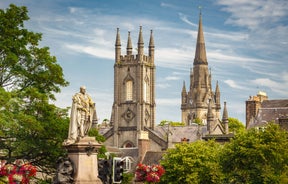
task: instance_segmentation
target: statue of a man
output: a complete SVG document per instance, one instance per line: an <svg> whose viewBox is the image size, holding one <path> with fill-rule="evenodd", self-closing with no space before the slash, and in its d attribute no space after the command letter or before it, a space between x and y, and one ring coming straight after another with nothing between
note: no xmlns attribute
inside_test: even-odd
<svg viewBox="0 0 288 184"><path fill-rule="evenodd" d="M64 144L67 145L75 143L78 139L82 138L87 135L92 123L93 114L95 110L95 104L92 100L90 96L86 93L86 89L85 85L80 87L80 92L75 94L72 99L72 104L70 120L68 136L68 140L65 140Z"/></svg>

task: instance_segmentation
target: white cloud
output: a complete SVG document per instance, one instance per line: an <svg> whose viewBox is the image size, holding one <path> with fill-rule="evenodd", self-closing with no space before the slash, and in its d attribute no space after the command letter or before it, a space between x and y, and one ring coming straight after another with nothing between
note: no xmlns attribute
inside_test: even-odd
<svg viewBox="0 0 288 184"><path fill-rule="evenodd" d="M196 24L192 22L188 19L187 15L183 14L184 13L179 13L180 20L181 20L186 23L194 27L198 27L198 24Z"/></svg>
<svg viewBox="0 0 288 184"><path fill-rule="evenodd" d="M225 83L231 87L231 88L240 89L245 89L245 87L243 87L243 86L236 83L236 81L228 79L229 80L225 80L224 83Z"/></svg>
<svg viewBox="0 0 288 184"><path fill-rule="evenodd" d="M112 59L113 61L114 57L114 51L112 51L108 49L96 47L87 46L77 45L73 45L69 44L71 45L66 45L65 47L75 52L79 53L83 53L88 54L92 56L99 57L97 58Z"/></svg>
<svg viewBox="0 0 288 184"><path fill-rule="evenodd" d="M286 16L288 11L288 2L281 0L252 0L254 1L248 0L218 0L217 3L224 6L223 10L231 13L231 17L227 21L228 24L235 24L235 25L248 27L250 29L254 29L259 27L260 25L266 27L265 25L268 24L279 21L281 17Z"/></svg>
<svg viewBox="0 0 288 184"><path fill-rule="evenodd" d="M273 91L280 94L280 95L288 97L288 93L287 89L288 87L287 72L285 78L283 79L287 81L282 81L278 82L270 79L268 78L259 78L251 81L251 83L255 84L260 87L267 87Z"/></svg>

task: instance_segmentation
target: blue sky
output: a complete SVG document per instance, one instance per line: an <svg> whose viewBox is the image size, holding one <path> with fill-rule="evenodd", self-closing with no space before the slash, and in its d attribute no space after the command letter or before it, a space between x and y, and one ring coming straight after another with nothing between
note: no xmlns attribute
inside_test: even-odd
<svg viewBox="0 0 288 184"><path fill-rule="evenodd" d="M146 51L149 41L150 30L153 30L155 45L156 83L156 124L162 120L181 121L181 91L184 80L189 85L190 69L193 65L199 16L199 6L201 6L208 63L212 73L212 86L214 91L217 79L220 87L222 108L225 100L227 104L229 117L234 117L245 123L245 101L260 90L265 91L270 99L288 99L288 0L167 0L45 0L0 0L0 9L8 7L10 3L28 7L30 20L24 25L31 31L43 33L42 46L49 46L52 55L57 57L58 63L62 66L66 80L70 81L70 86L62 89L61 93L57 95L56 105L60 107L71 106L71 99L73 94L79 91L80 86L85 85L88 92L96 103L97 112L100 122L106 118L110 119L113 100L113 83L114 47L117 28L120 28L122 47L122 54L126 53L127 31L131 31L132 45L136 47L139 30L139 26L143 26L143 33Z"/></svg>

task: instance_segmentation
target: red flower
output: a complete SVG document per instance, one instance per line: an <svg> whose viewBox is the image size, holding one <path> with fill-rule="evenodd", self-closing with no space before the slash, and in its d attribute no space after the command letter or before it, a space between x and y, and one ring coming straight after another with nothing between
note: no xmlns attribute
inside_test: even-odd
<svg viewBox="0 0 288 184"><path fill-rule="evenodd" d="M156 183L160 181L160 177L164 174L165 170L164 169L161 165L152 165L152 166L139 163L136 168L135 177L136 175L136 181L149 182Z"/></svg>
<svg viewBox="0 0 288 184"><path fill-rule="evenodd" d="M6 161L4 165L2 163L0 166L0 177L4 177L3 176L8 178L9 184L15 184L21 182L21 184L29 184L29 180L36 175L37 169L36 171L36 167L28 163L25 163L21 160L17 160L13 163L15 164L6 164Z"/></svg>

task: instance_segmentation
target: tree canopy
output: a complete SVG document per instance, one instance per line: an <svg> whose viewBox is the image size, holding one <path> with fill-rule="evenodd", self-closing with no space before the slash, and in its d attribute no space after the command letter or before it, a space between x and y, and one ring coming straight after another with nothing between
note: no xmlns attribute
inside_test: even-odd
<svg viewBox="0 0 288 184"><path fill-rule="evenodd" d="M207 142L201 141L190 143L185 143L177 144L174 149L169 149L161 162L166 171L161 180L161 183L213 183L234 184L249 183L247 184L270 183L277 184L288 183L288 132L281 129L275 124L269 124L267 127L262 129L256 128L246 131L241 131L229 142L222 145L211 140Z"/></svg>
<svg viewBox="0 0 288 184"><path fill-rule="evenodd" d="M223 178L219 162L219 154L222 148L221 145L213 141L207 141L209 142L202 141L198 141L193 143L187 143L177 144L175 148L167 150L169 151L165 154L163 159L161 163L165 169L165 173L161 179L161 183L191 183L200 184L213 183L218 184Z"/></svg>
<svg viewBox="0 0 288 184"><path fill-rule="evenodd" d="M288 133L285 131L280 129L278 125L274 124L269 124L265 129L261 129L255 128L237 135L229 144L225 145L225 149L221 155L221 163L222 167L227 179L226 183L287 183L288 177Z"/></svg>
<svg viewBox="0 0 288 184"><path fill-rule="evenodd" d="M41 40L41 34L27 30L24 26L24 22L29 20L27 8L18 6L11 4L6 10L0 9L0 150L0 159L4 159L10 161L17 159L25 159L30 161L35 165L41 168L42 171L48 173L53 170L56 160L65 153L61 146L63 140L67 137L67 133L69 121L67 114L67 109L61 109L48 102L55 99L54 94L60 92L60 88L68 85L68 83L64 78L63 72L61 67L57 62L56 57L50 55L49 47L38 47Z"/></svg>
<svg viewBox="0 0 288 184"><path fill-rule="evenodd" d="M231 132L240 133L238 132L243 132L245 129L245 127L243 123L241 122L236 118L229 117L228 120L229 124L228 122L229 127L229 131Z"/></svg>

